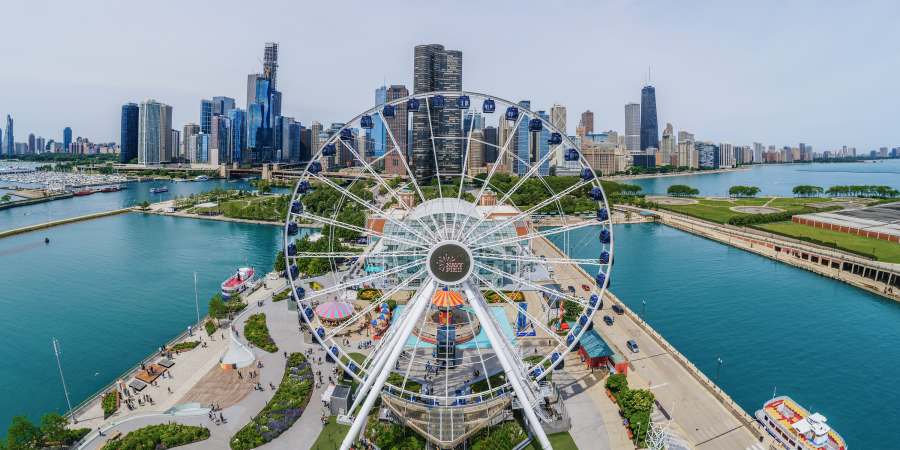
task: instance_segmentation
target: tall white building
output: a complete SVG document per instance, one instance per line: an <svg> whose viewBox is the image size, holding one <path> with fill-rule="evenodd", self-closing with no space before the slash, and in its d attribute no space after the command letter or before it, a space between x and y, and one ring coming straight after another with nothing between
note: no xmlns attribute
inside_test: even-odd
<svg viewBox="0 0 900 450"><path fill-rule="evenodd" d="M558 128L563 136L567 136L567 108L561 103L557 102L551 107L550 114L550 119L551 123L554 127ZM558 146L555 157L556 165L561 167L565 165L565 158L563 146Z"/></svg>
<svg viewBox="0 0 900 450"><path fill-rule="evenodd" d="M625 143L627 152L633 155L637 155L641 154L640 147L640 134L641 118L640 103L631 102L625 105Z"/></svg>
<svg viewBox="0 0 900 450"><path fill-rule="evenodd" d="M151 99L140 103L139 110L138 153L138 164L151 165L159 164L165 148L166 143L170 137L169 131L165 126L165 113L166 105Z"/></svg>
<svg viewBox="0 0 900 450"><path fill-rule="evenodd" d="M732 145L728 142L723 142L719 144L719 168L730 168L734 166L733 152Z"/></svg>
<svg viewBox="0 0 900 450"><path fill-rule="evenodd" d="M752 158L754 163L762 163L763 159L762 155L764 146L761 143L755 142L753 144L753 156Z"/></svg>

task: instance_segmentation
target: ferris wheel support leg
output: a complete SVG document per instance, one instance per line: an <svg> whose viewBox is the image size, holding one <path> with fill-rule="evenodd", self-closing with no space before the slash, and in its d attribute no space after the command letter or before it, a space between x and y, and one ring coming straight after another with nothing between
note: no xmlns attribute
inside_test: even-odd
<svg viewBox="0 0 900 450"><path fill-rule="evenodd" d="M418 299L414 303L407 319L402 325L403 327L398 334L396 343L391 349L388 357L383 359L383 365L389 367L397 361L404 348L403 342L407 340L412 333L420 317L430 303L427 299L432 297L436 288L435 280L430 280L418 293ZM371 393L367 396L358 415L355 419L341 445L341 450L348 450L359 434L374 403L385 383L391 371L387 370L380 370L371 388Z"/></svg>
<svg viewBox="0 0 900 450"><path fill-rule="evenodd" d="M348 414L356 409L359 404L366 395L377 378L375 374L380 374L386 364L387 354L386 352L380 352L376 357L368 372L374 375L372 375L365 379L362 385L358 388L354 402L348 411ZM392 333L389 337L388 341L382 344L386 348L391 348L394 343L398 342L397 337L398 333Z"/></svg>
<svg viewBox="0 0 900 450"><path fill-rule="evenodd" d="M462 286L476 315L481 323L493 348L504 370L523 406L522 410L531 424L534 434L537 436L543 450L553 449L528 399L527 391L522 385L513 364L509 360L506 353L503 349L503 342L491 326L490 312L484 308L483 300L472 288L467 281Z"/></svg>

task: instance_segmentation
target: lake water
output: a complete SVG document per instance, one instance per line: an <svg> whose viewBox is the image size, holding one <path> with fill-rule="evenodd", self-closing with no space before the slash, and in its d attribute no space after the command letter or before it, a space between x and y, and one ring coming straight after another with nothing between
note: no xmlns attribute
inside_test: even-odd
<svg viewBox="0 0 900 450"><path fill-rule="evenodd" d="M615 225L615 266L611 275L611 291L639 315L646 300L645 320L709 377L715 377L718 357L723 360L717 383L746 411L752 414L776 393L790 396L799 404L826 417L829 425L842 435L852 449L885 448L885 444L897 440L886 421L900 413L900 392L892 386L900 367L900 304L836 281L661 224ZM570 233L574 258L598 258L599 247L585 244L595 242L597 230L587 227ZM596 273L596 267L583 267L590 273Z"/></svg>
<svg viewBox="0 0 900 450"><path fill-rule="evenodd" d="M200 317L205 316L210 298L220 291L220 286L239 266L250 265L261 275L270 271L280 244L281 227L179 218L137 213L126 214L72 224L0 239L1 272L0 307L5 319L0 330L0 360L5 361L0 373L0 436L4 435L13 414L27 414L36 423L45 412L65 413L67 406L51 341L55 337L61 343L61 361L73 406L84 400L197 321L193 272L197 271Z"/></svg>
<svg viewBox="0 0 900 450"><path fill-rule="evenodd" d="M869 163L778 164L751 166L753 170L706 174L624 180L620 182L641 186L645 194L665 195L669 186L680 184L687 185L700 191L700 196L727 196L730 187L741 185L755 186L761 189L761 195L793 196L792 191L793 187L799 185L814 185L825 189L834 185L882 185L900 189L900 160L890 160L885 162Z"/></svg>
<svg viewBox="0 0 900 450"><path fill-rule="evenodd" d="M230 183L224 179L214 179L204 182L182 182L160 181L124 183L129 189L108 193L97 193L89 195L0 210L0 232L47 222L53 220L59 220L134 206L145 201L153 203L169 200L177 196L187 196L205 191L211 191L218 187L224 190L236 189L255 190L255 187L249 186L249 181L239 180L235 183ZM150 194L150 189L167 186L170 191L160 194ZM291 193L288 188L272 188L274 193ZM1 186L10 186L14 183L0 182ZM22 187L40 187L40 185L18 185ZM100 187L94 186L94 190Z"/></svg>

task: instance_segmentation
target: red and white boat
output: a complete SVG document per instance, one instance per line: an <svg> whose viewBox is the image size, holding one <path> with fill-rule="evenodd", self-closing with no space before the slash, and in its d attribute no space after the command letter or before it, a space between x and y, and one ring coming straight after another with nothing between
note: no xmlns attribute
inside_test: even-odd
<svg viewBox="0 0 900 450"><path fill-rule="evenodd" d="M236 294L239 294L243 292L254 284L254 270L250 268L239 268L237 273L224 282L222 284L222 296L227 299Z"/></svg>
<svg viewBox="0 0 900 450"><path fill-rule="evenodd" d="M763 408L755 413L757 420L786 448L790 450L847 450L847 446L841 436L825 424L826 418L818 413L811 414L804 408L795 403L789 396L779 396L767 402Z"/></svg>
<svg viewBox="0 0 900 450"><path fill-rule="evenodd" d="M74 196L80 196L89 195L95 193L96 191L89 189L84 189L73 193Z"/></svg>

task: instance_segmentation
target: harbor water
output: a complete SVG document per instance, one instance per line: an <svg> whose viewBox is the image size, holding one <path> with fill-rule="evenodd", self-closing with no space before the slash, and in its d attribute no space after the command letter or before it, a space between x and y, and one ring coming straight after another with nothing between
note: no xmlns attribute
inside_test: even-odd
<svg viewBox="0 0 900 450"><path fill-rule="evenodd" d="M612 271L610 290L633 311L644 316L647 322L711 379L715 377L719 358L723 359L717 382L746 412L752 414L774 395L787 395L812 412L821 413L852 449L880 449L896 439L884 421L900 413L900 392L891 386L900 368L900 304L828 278L739 249L660 224L615 225L615 265ZM600 249L593 245L600 230L589 227L570 232L570 256L577 258L598 258ZM563 235L554 235L553 242L563 249ZM596 273L596 266L584 266L587 273ZM599 316L612 313L608 304Z"/></svg>
<svg viewBox="0 0 900 450"><path fill-rule="evenodd" d="M4 436L13 414L26 414L36 423L45 412L66 413L67 406L51 339L60 340L61 362L73 406L83 401L197 321L194 285L194 271L198 280L199 316L205 316L210 298L220 291L220 286L240 265L254 267L261 276L270 271L280 244L281 229L277 227L179 218L137 213L130 213L51 228L0 239L1 272L0 306L6 319L0 329L0 360L6 361L0 374L0 436Z"/></svg>

